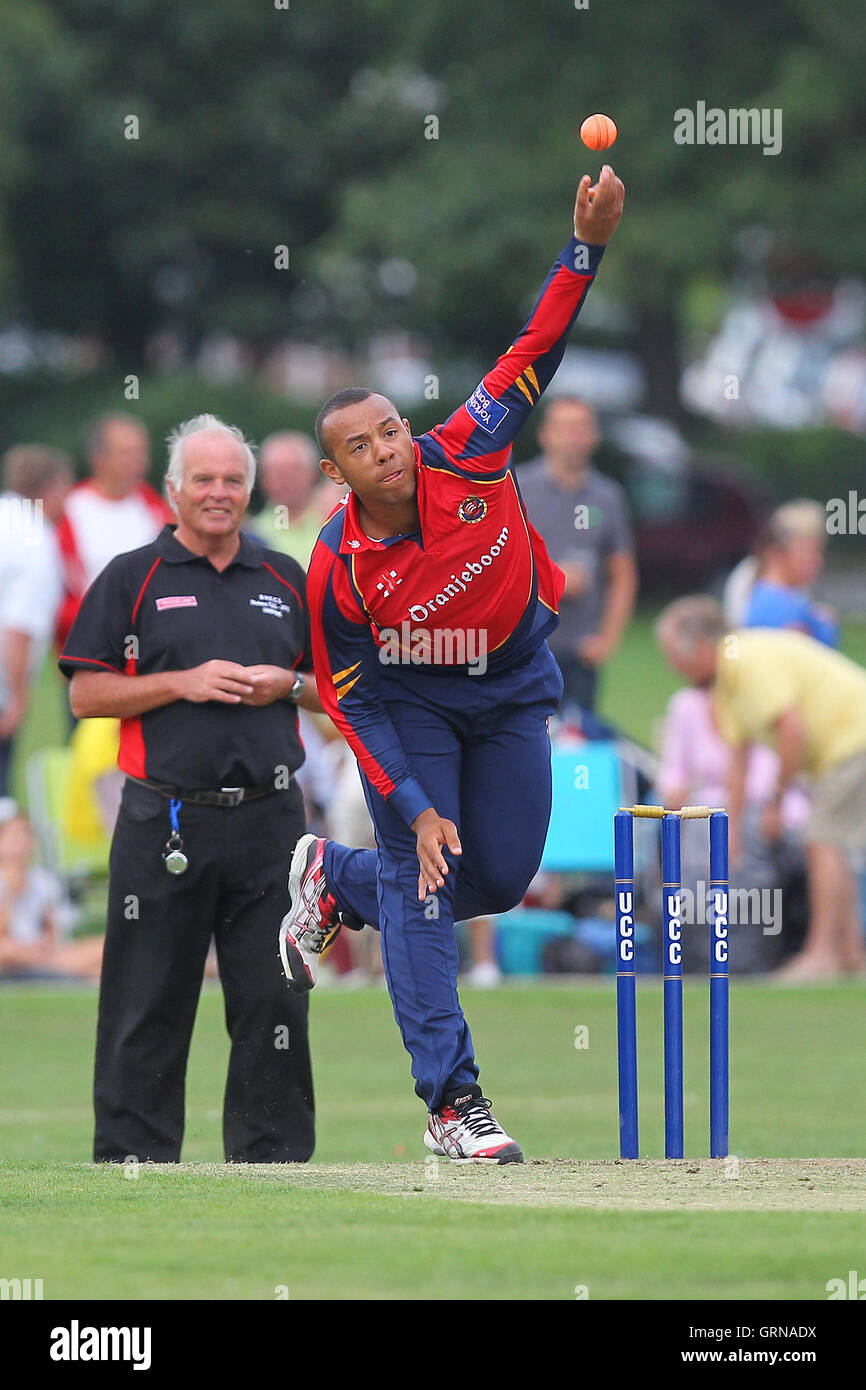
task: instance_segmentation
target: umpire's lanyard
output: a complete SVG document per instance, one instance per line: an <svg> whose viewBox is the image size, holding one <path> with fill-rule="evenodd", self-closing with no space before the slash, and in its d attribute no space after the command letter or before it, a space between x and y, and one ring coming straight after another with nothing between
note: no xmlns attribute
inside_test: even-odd
<svg viewBox="0 0 866 1390"><path fill-rule="evenodd" d="M163 853L163 857L166 869L170 873L176 875L182 874L187 870L189 860L183 851L183 843L180 833L179 815L183 802L177 798L171 798L169 808L171 832Z"/></svg>

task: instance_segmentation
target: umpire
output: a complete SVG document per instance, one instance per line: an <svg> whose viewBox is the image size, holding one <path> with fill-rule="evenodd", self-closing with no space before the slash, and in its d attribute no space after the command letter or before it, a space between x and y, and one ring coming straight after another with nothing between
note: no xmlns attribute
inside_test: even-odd
<svg viewBox="0 0 866 1390"><path fill-rule="evenodd" d="M166 491L178 519L150 544L113 559L89 588L58 664L70 681L71 708L77 717L120 717L119 766L127 775L111 851L108 920L100 992L94 1087L96 1161L178 1161L183 1137L186 1064L206 956L215 938L231 1050L223 1112L224 1157L233 1162L306 1161L314 1148L314 1102L307 1030L307 1001L288 992L276 959L275 928L290 905L285 880L291 851L305 827L302 794L293 776L304 756L297 725L297 705L320 709L313 682L298 673L312 671L304 572L294 560L239 534L255 475L255 457L240 431L206 414L184 423L170 436Z"/></svg>

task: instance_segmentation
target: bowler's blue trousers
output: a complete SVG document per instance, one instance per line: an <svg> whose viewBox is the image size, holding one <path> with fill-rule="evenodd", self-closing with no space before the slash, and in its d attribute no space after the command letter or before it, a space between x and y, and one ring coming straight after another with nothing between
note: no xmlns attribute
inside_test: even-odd
<svg viewBox="0 0 866 1390"><path fill-rule="evenodd" d="M443 851L450 868L443 887L421 904L418 897L419 868L415 834L364 777L366 798L375 827L378 850L357 850L329 842L323 866L339 907L381 928L384 969L398 1025L411 1060L416 1092L432 1111L477 1083L478 1074L471 1036L457 996L458 957L453 922L508 910L520 902L539 865L548 827L551 802L550 746L546 719L558 708L563 679L545 641L525 664L503 673L479 675L432 673L418 667L386 667L380 678L381 695L413 772L429 795L436 813L456 823L463 852L459 857Z"/></svg>

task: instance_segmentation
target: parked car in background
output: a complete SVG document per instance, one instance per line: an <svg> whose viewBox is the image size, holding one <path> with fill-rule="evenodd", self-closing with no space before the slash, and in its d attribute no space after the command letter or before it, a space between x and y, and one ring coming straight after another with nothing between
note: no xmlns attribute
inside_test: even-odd
<svg viewBox="0 0 866 1390"><path fill-rule="evenodd" d="M751 548L770 503L759 487L743 475L734 456L692 450L673 425L655 417L633 415L603 419L603 442L595 455L598 466L618 479L626 489L634 524L642 593L668 589L678 590L719 588L721 581Z"/></svg>

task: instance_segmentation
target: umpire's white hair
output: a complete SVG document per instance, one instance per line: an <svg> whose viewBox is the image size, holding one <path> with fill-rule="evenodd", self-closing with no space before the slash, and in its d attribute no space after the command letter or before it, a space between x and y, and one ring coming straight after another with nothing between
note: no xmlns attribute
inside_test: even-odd
<svg viewBox="0 0 866 1390"><path fill-rule="evenodd" d="M252 445L248 442L240 429L229 425L212 414L202 414L181 423L173 429L167 437L168 461L164 482L166 496L174 508L168 488L170 483L176 490L180 487L183 479L183 450L186 439L200 431L219 431L225 433L241 445L245 457L247 489L251 493L256 475L256 460Z"/></svg>

